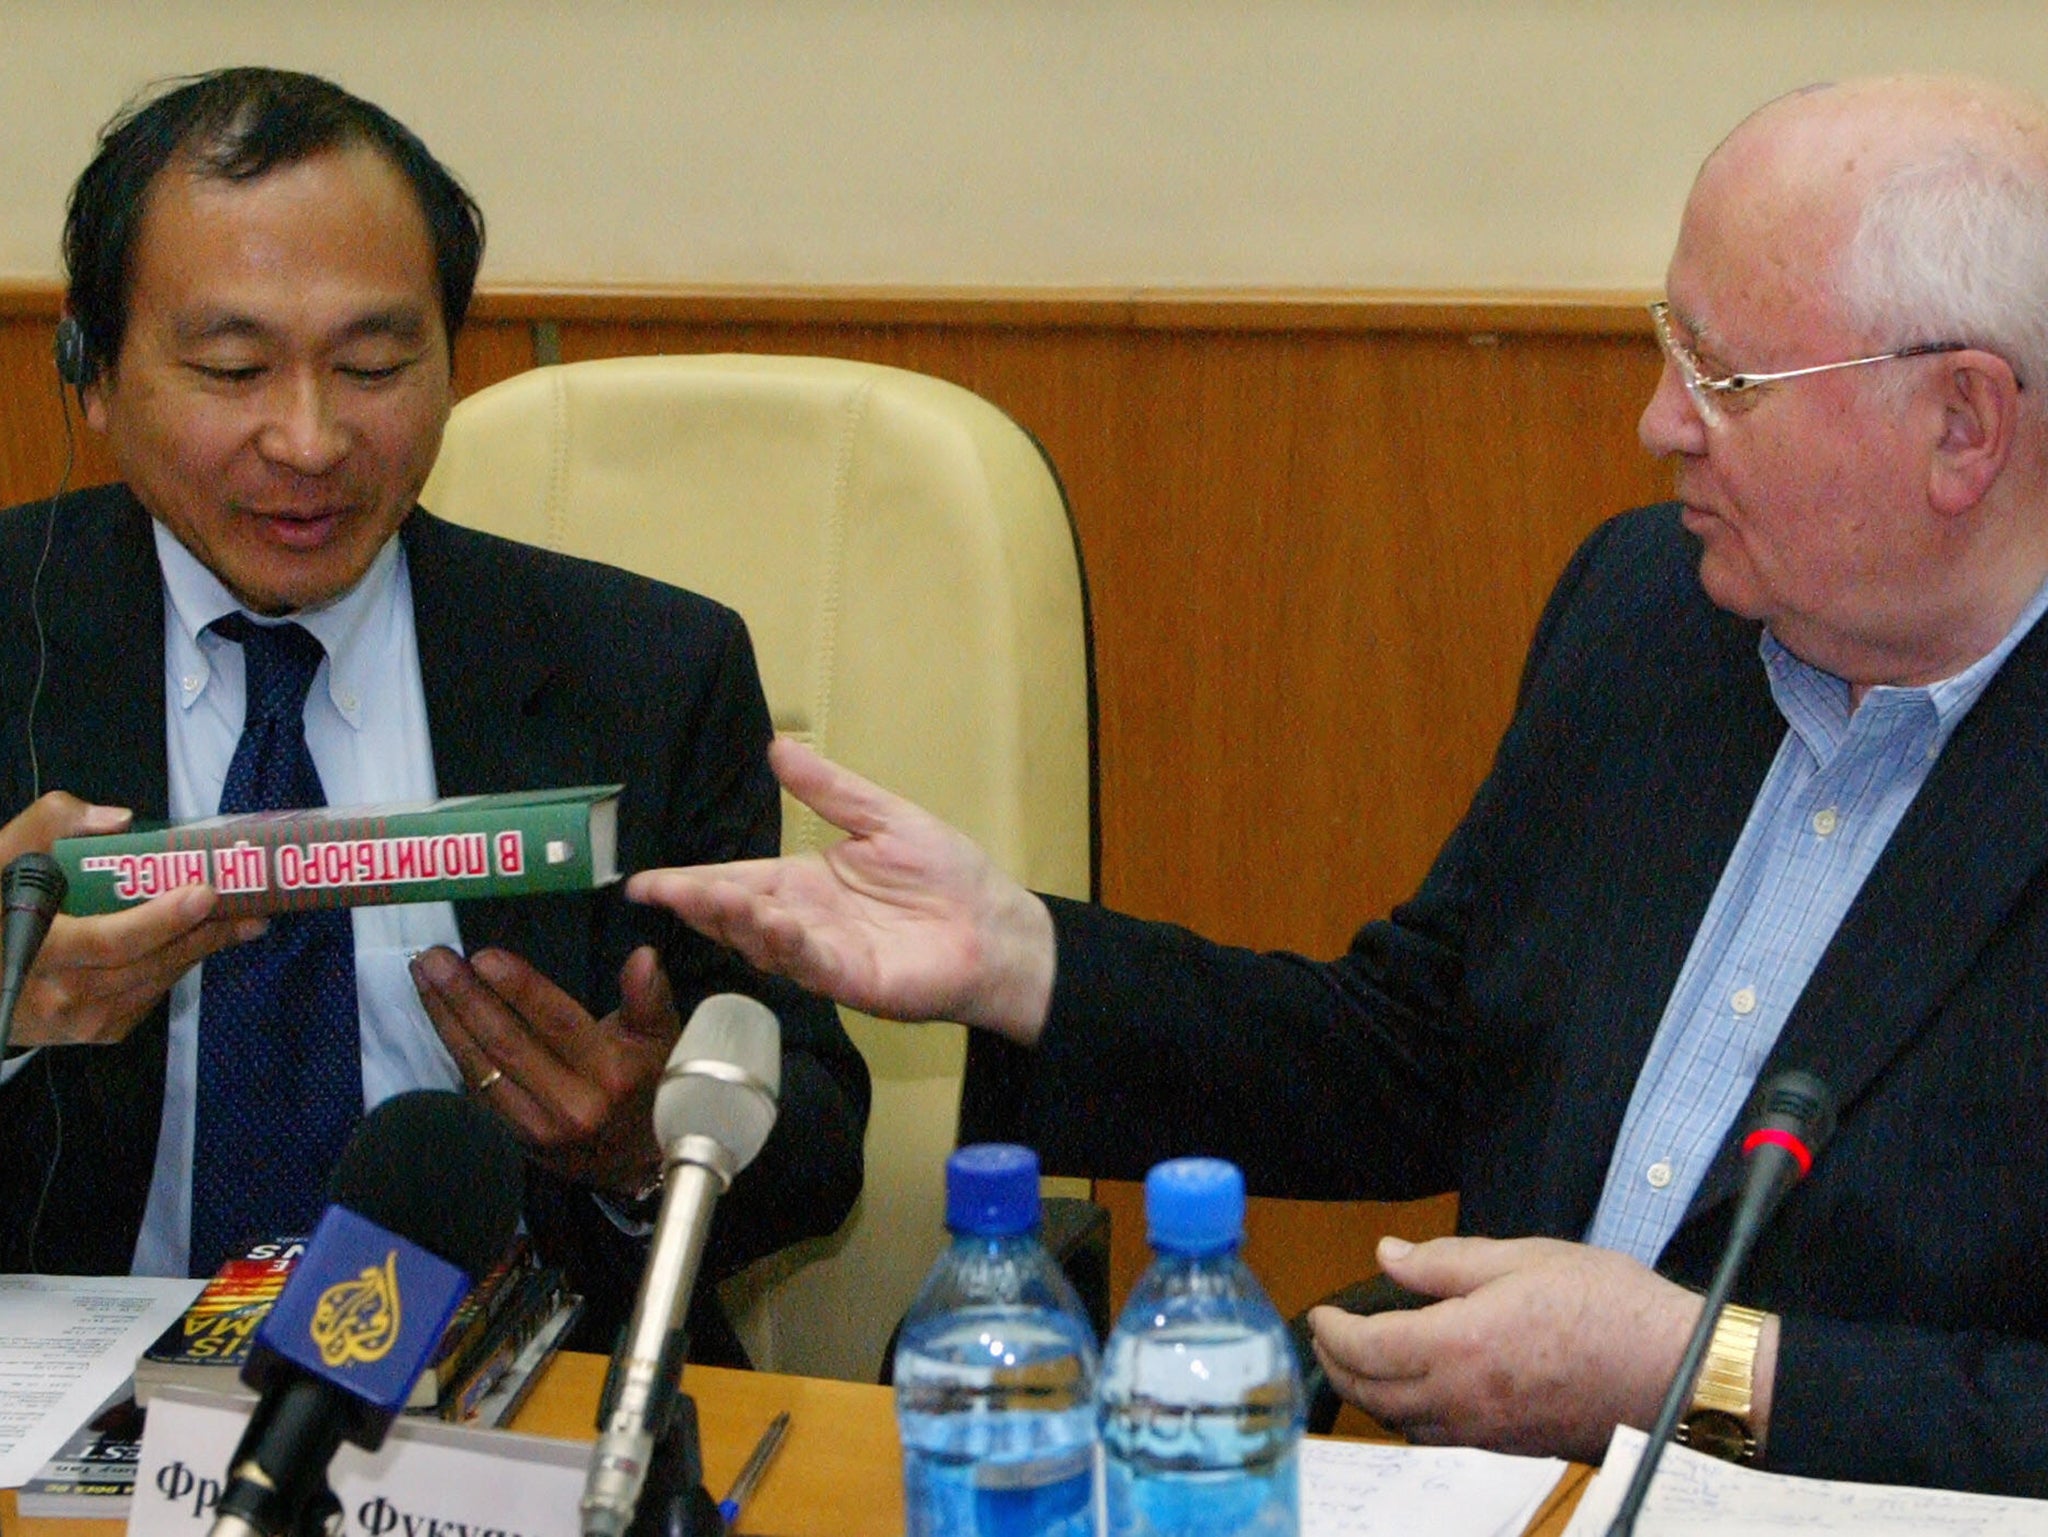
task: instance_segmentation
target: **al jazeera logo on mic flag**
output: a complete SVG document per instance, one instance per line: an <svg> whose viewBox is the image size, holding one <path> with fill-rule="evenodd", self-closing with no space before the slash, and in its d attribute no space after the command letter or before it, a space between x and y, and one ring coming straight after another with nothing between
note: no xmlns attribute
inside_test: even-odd
<svg viewBox="0 0 2048 1537"><path fill-rule="evenodd" d="M355 1279L338 1282L326 1288L316 1302L309 1330L325 1364L336 1368L355 1363L372 1364L384 1358L398 1339L402 1322L402 1301L397 1275L396 1249L389 1251L382 1266L366 1266Z"/></svg>
<svg viewBox="0 0 2048 1537"><path fill-rule="evenodd" d="M293 1280L259 1328L258 1342L314 1376L336 1384L371 1405L394 1412L404 1407L419 1366L437 1343L452 1313L471 1287L465 1272L345 1208L333 1205L321 1218Z"/></svg>

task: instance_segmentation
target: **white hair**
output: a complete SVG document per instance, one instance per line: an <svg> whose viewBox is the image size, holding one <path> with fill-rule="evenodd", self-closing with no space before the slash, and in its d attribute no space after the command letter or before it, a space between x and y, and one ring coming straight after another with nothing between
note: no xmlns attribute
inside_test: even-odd
<svg viewBox="0 0 2048 1537"><path fill-rule="evenodd" d="M2034 410L2048 410L2048 179L2034 160L1979 143L1962 142L1892 169L1872 191L1837 268L1838 293L1847 318L1876 344L1887 348L1958 341L1996 354L2014 369Z"/></svg>

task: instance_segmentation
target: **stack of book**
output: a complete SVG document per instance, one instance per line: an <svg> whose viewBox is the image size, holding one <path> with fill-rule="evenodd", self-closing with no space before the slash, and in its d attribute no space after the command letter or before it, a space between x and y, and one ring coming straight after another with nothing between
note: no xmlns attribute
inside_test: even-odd
<svg viewBox="0 0 2048 1537"><path fill-rule="evenodd" d="M132 1392L104 1406L18 1491L18 1509L23 1516L125 1518L129 1512L147 1402L154 1393L171 1384L254 1398L239 1378L259 1325L305 1250L305 1239L281 1238L257 1244L223 1265L172 1327L156 1340L137 1363ZM408 1412L489 1428L508 1423L582 1309L582 1299L566 1290L560 1271L538 1264L523 1234L457 1309L408 1406Z"/></svg>
<svg viewBox="0 0 2048 1537"><path fill-rule="evenodd" d="M463 1423L497 1425L507 1421L580 1309L581 1299L566 1291L561 1271L538 1265L523 1234L456 1310L429 1365L415 1386L408 1410ZM259 1326L304 1250L304 1240L288 1238L259 1243L222 1266L178 1321L145 1351L135 1370L135 1396L142 1405L163 1386L180 1385L227 1393L245 1392L239 1377Z"/></svg>

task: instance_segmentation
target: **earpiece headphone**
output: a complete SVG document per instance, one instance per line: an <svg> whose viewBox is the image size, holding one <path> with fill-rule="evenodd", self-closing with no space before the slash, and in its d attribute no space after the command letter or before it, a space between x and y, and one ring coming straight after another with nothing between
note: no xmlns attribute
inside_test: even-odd
<svg viewBox="0 0 2048 1537"><path fill-rule="evenodd" d="M85 330L75 316L67 313L60 320L53 335L53 359L59 380L58 393L64 436L64 461L57 488L47 504L43 544L30 584L29 601L37 648L35 677L26 714L28 754L33 798L42 792L36 733L37 711L43 690L48 659L47 642L41 611L41 584L51 548L58 511L68 491L75 460L75 446L67 388L78 395L83 409L83 391L96 375Z"/></svg>
<svg viewBox="0 0 2048 1537"><path fill-rule="evenodd" d="M76 317L66 314L55 329L53 351L56 370L62 382L76 389L81 389L91 383L94 372L85 332Z"/></svg>
<svg viewBox="0 0 2048 1537"><path fill-rule="evenodd" d="M47 672L48 646L41 611L41 584L51 548L58 510L70 486L75 450L69 400L64 387L78 393L91 383L95 373L84 328L68 313L58 322L53 339L53 359L60 382L58 393L64 431L65 458L57 489L48 503L42 548L31 582L29 601L36 642L36 670L26 716L32 799L42 794L41 769L36 736L37 715ZM52 1149L27 1234L26 1263L34 1271L40 1227L63 1151L63 1104L56 1087L50 1052L41 1052L41 1069L54 1125Z"/></svg>

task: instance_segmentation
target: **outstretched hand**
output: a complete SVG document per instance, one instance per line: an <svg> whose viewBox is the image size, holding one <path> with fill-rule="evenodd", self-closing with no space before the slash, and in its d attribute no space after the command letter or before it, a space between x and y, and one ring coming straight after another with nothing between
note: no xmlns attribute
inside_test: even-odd
<svg viewBox="0 0 2048 1537"><path fill-rule="evenodd" d="M1042 1029L1055 966L1052 921L1043 903L996 867L980 847L952 826L785 737L770 746L770 764L785 789L848 836L819 854L641 872L626 885L630 899L665 906L693 927L764 969L864 1012L897 1019L948 1019L993 1030L1029 1045Z"/></svg>

